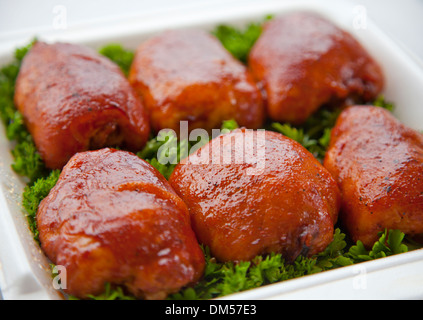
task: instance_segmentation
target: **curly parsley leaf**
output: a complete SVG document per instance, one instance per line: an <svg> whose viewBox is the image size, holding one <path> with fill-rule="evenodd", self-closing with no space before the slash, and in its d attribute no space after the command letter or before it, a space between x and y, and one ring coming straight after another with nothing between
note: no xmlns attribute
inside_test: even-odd
<svg viewBox="0 0 423 320"><path fill-rule="evenodd" d="M371 250L367 250L361 241L357 241L356 245L353 246L349 249L348 256L356 263L367 261L384 257L406 252L408 251L408 247L403 242L405 235L401 231L397 230L386 230L383 232L379 233L379 239L374 244Z"/></svg>
<svg viewBox="0 0 423 320"><path fill-rule="evenodd" d="M376 259L390 255L407 252L407 246L403 243L404 234L396 229L380 233L380 237L370 252L363 248L361 241L350 247L345 240L346 236L340 229L336 229L332 241L324 251L309 258L300 256L292 263L287 263L280 254L274 253L264 256L258 256L251 260L238 263L230 262L223 263L219 262L212 256L208 247L201 246L205 257L206 263L204 274L198 283L193 286L184 288L178 292L169 296L168 300L200 300L216 298L274 283L292 279L365 261ZM124 289L106 284L105 292L98 296L89 296L88 299L103 300L135 299L133 297L124 293Z"/></svg>
<svg viewBox="0 0 423 320"><path fill-rule="evenodd" d="M297 126L287 123L271 123L271 129L281 133L290 138L296 141L306 148L310 152L319 160L322 161L330 142L331 130L334 126L338 117L342 110L341 108L334 109L330 109L323 107L309 117L303 125Z"/></svg>
<svg viewBox="0 0 423 320"><path fill-rule="evenodd" d="M31 184L38 179L45 176L48 171L47 170L41 157L38 152L36 147L30 136L27 141L22 141L16 144L15 148L11 151L14 158L14 162L12 165L12 169L18 174L29 178L29 184Z"/></svg>
<svg viewBox="0 0 423 320"><path fill-rule="evenodd" d="M346 236L338 227L334 233L332 242L330 243L324 251L316 255L316 262L315 271L318 272L332 269L353 264L353 261L349 257L344 255L347 244L345 240Z"/></svg>
<svg viewBox="0 0 423 320"><path fill-rule="evenodd" d="M137 153L138 156L148 162L154 167L168 180L177 164L185 157L199 148L210 140L205 140L198 137L197 141L179 140L175 134L171 131L161 130L157 136L149 140L143 149ZM221 129L222 133L231 131L239 127L235 120L227 120L222 122Z"/></svg>
<svg viewBox="0 0 423 320"><path fill-rule="evenodd" d="M60 174L60 170L53 170L47 177L36 180L34 184L26 186L23 193L22 205L26 211L26 213L30 229L34 235L34 239L38 240L39 234L36 221L36 215L40 202L49 194L50 190L54 187L58 180Z"/></svg>
<svg viewBox="0 0 423 320"><path fill-rule="evenodd" d="M182 141L178 141L178 138L170 131L166 132L162 130L157 136L149 140L146 145L137 155L148 162L154 167L168 180L174 169L181 159L181 155L187 154L189 146L186 140Z"/></svg>
<svg viewBox="0 0 423 320"><path fill-rule="evenodd" d="M220 263L211 255L208 247L202 247L206 260L206 266L203 278L193 287L188 287L173 295L169 296L169 300L198 299L209 299L223 296L273 283L296 278L361 262L375 259L390 255L407 252L408 248L403 242L404 234L397 230L392 230L383 232L371 251L366 250L359 240L356 245L349 247L345 239L346 235L338 227L334 233L333 240L324 251L309 258L300 256L292 263L287 263L280 254L273 253L266 256L257 256L253 260L236 264L232 262Z"/></svg>
<svg viewBox="0 0 423 320"><path fill-rule="evenodd" d="M322 161L326 153L326 151L329 146L332 128L335 126L337 119L343 109L341 108L332 108L322 107L308 118L304 124L297 126L287 123L271 123L271 129L281 133L290 138L298 142L314 155L318 160ZM382 107L390 111L392 111L395 107L393 103L386 101L383 95L380 95L377 99L369 104Z"/></svg>
<svg viewBox="0 0 423 320"><path fill-rule="evenodd" d="M372 105L381 107L391 112L395 109L395 105L391 102L386 101L384 95L379 95L376 99L372 104Z"/></svg>
<svg viewBox="0 0 423 320"><path fill-rule="evenodd" d="M244 29L242 29L227 25L220 25L215 28L212 32L220 41L225 48L237 59L244 63L247 62L249 53L254 44L257 40L262 32L262 28L263 22L258 23L251 23L247 25ZM265 18L265 21L269 20L273 17L270 15Z"/></svg>
<svg viewBox="0 0 423 320"><path fill-rule="evenodd" d="M127 294L122 287L118 286L114 286L113 287L111 283L105 283L104 290L104 292L96 296L94 295L88 295L87 298L89 300L136 300L136 298L132 296ZM80 300L80 299L74 296L68 296L68 300Z"/></svg>
<svg viewBox="0 0 423 320"><path fill-rule="evenodd" d="M330 131L325 131L325 135L319 138L320 139L315 139L311 138L309 134L305 133L303 128L294 127L290 124L286 123L283 124L279 123L272 123L271 128L291 139L299 143L309 151L317 158L323 158L328 142L327 134L330 135Z"/></svg>
<svg viewBox="0 0 423 320"><path fill-rule="evenodd" d="M119 44L112 43L105 46L100 49L99 53L107 57L119 66L124 74L128 76L129 72L134 56L134 52L130 50L124 48Z"/></svg>
<svg viewBox="0 0 423 320"><path fill-rule="evenodd" d="M229 131L229 132L234 130L240 127L236 121L237 120L232 119L231 120L227 120L223 121L220 130L223 132Z"/></svg>
<svg viewBox="0 0 423 320"><path fill-rule="evenodd" d="M15 60L3 67L0 71L0 117L6 129L6 135L9 140L17 142L11 152L14 158L14 162L11 168L18 174L28 178L31 184L37 179L46 175L47 171L30 134L25 126L22 114L16 108L14 104L14 100L15 82L18 75L20 66L25 55L30 49L36 40L34 40L25 47L16 49L15 54Z"/></svg>

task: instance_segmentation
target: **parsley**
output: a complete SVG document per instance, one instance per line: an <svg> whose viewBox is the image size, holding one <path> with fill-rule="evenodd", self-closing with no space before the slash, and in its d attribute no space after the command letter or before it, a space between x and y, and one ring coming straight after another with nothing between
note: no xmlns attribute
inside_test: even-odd
<svg viewBox="0 0 423 320"><path fill-rule="evenodd" d="M386 101L384 95L379 95L376 100L372 103L372 105L384 108L391 112L395 109L395 105L393 103Z"/></svg>
<svg viewBox="0 0 423 320"><path fill-rule="evenodd" d="M25 210L29 225L30 229L34 235L34 239L38 241L39 234L36 221L36 216L39 204L46 197L57 182L60 174L60 170L53 170L47 177L43 178L38 178L33 185L29 185L25 187L22 197L23 197L22 204Z"/></svg>
<svg viewBox="0 0 423 320"><path fill-rule="evenodd" d="M324 107L322 107L308 118L305 123L299 126L294 126L288 123L272 123L271 128L298 142L310 152L320 161L322 161L330 142L331 130L334 126L338 117L342 110L339 108L335 109L331 109Z"/></svg>
<svg viewBox="0 0 423 320"><path fill-rule="evenodd" d="M236 264L232 262L222 263L217 262L215 258L211 256L208 247L202 247L206 260L205 274L198 284L193 287L188 287L169 297L172 300L201 299L209 299L219 297L269 284L296 278L309 274L331 269L343 265L351 264L349 260L346 262L341 260L342 250L347 244L343 241L344 235L337 229L334 235L334 240L324 252L311 258L307 258L300 256L291 264L287 263L283 258L281 254L272 253L266 256L258 256L250 261Z"/></svg>
<svg viewBox="0 0 423 320"><path fill-rule="evenodd" d="M154 167L168 180L174 169L181 159L181 155L187 154L190 147L190 145L186 140L182 141L178 141L178 138L170 132L160 131L158 136L149 140L146 145L137 155L148 162Z"/></svg>
<svg viewBox="0 0 423 320"><path fill-rule="evenodd" d="M47 170L39 154L33 141L29 136L27 141L21 141L20 143L16 144L15 148L11 152L15 159L12 165L12 169L18 174L29 178L30 183L32 183L46 174Z"/></svg>
<svg viewBox="0 0 423 320"><path fill-rule="evenodd" d="M225 48L237 59L244 63L247 62L249 53L252 47L262 32L262 28L263 22L258 23L252 23L248 24L244 30L239 29L228 25L220 25L215 28L212 32L220 41ZM270 15L265 18L265 21L269 20L273 17Z"/></svg>
<svg viewBox="0 0 423 320"><path fill-rule="evenodd" d="M272 123L272 128L279 132L304 146L305 148L309 149L313 147L317 146L318 141L314 139L311 139L309 135L304 133L304 130L301 128L297 128L287 123L283 124L279 123Z"/></svg>
<svg viewBox="0 0 423 320"><path fill-rule="evenodd" d="M105 292L97 296L90 295L87 297L93 300L135 300L135 298L124 293L123 289L120 287L112 287L111 283L106 283L105 286Z"/></svg>
<svg viewBox="0 0 423 320"><path fill-rule="evenodd" d="M137 155L148 162L154 167L168 180L177 164L179 163L184 155L188 155L204 145L207 141L201 141L199 137L197 141L180 140L171 132L160 131L158 135L148 141L146 145ZM235 120L227 120L222 122L221 129L222 133L229 132L239 127Z"/></svg>
<svg viewBox="0 0 423 320"><path fill-rule="evenodd" d="M31 43L24 47L16 49L14 59L11 63L3 67L0 71L0 117L5 127L7 139L15 142L15 146L11 151L14 158L14 162L11 167L17 174L29 178L29 182L32 183L37 179L46 175L47 171L41 158L38 152L31 136L26 128L22 115L16 108L14 104L14 99L15 83L23 58L36 40L33 40Z"/></svg>
<svg viewBox="0 0 423 320"><path fill-rule="evenodd" d="M92 295L88 295L87 298L89 300L137 300L132 296L125 293L122 287L117 286L113 286L109 283L105 283L105 285L104 292L101 294L96 296ZM68 296L68 300L80 300L80 299L74 296Z"/></svg>
<svg viewBox="0 0 423 320"><path fill-rule="evenodd" d="M295 126L289 123L272 123L270 129L279 132L288 137L296 141L306 148L310 152L320 161L322 161L325 155L330 142L331 130L335 125L336 121L342 110L342 108L337 108L331 109L326 107L322 107L308 118L304 124L297 126ZM391 111L395 108L394 104L386 101L383 95L380 95L377 99L369 104L381 107Z"/></svg>
<svg viewBox="0 0 423 320"><path fill-rule="evenodd" d="M318 160L322 161L328 147L330 139L331 129L327 127L321 132L321 136L317 136L316 138L312 138L308 131L305 132L305 128L299 127L295 127L290 124L286 123L283 124L279 123L272 123L271 126L272 129L299 143L315 156Z"/></svg>
<svg viewBox="0 0 423 320"><path fill-rule="evenodd" d="M119 66L125 75L126 76L128 76L130 68L131 65L134 57L134 52L123 48L120 44L109 44L99 49L99 53L107 57Z"/></svg>
<svg viewBox="0 0 423 320"><path fill-rule="evenodd" d="M405 234L398 230L386 230L383 232L379 233L379 240L375 242L371 250L366 250L362 242L357 240L357 244L351 247L349 251L348 256L356 263L367 261L384 257L407 252L409 248L403 242Z"/></svg>
<svg viewBox="0 0 423 320"><path fill-rule="evenodd" d="M220 129L222 132L223 133L227 131L232 131L238 128L239 128L239 126L237 122L233 119L229 120L227 120L223 121Z"/></svg>
<svg viewBox="0 0 423 320"><path fill-rule="evenodd" d="M219 297L269 284L296 278L361 262L409 251L407 247L403 242L404 234L397 230L386 230L380 234L380 238L374 245L371 251L366 251L359 240L356 245L349 247L345 239L346 235L336 228L333 240L324 251L309 258L300 256L291 264L287 263L280 254L273 253L266 256L257 256L251 261L236 264L232 262L222 263L217 262L210 254L208 247L202 247L206 260L205 272L203 278L193 287L188 287L175 294L171 295L168 299L175 300L208 299Z"/></svg>

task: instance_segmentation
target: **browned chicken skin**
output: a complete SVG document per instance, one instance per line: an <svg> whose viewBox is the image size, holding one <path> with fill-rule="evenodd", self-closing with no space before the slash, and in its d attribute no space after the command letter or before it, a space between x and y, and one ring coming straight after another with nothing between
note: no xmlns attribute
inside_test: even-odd
<svg viewBox="0 0 423 320"><path fill-rule="evenodd" d="M315 111L324 104L333 105L348 103L352 101L360 103L373 100L382 90L384 79L381 69L360 44L348 33L340 29L330 22L314 14L299 12L278 17L265 24L263 32L253 47L249 56L249 65L254 76L262 85L266 93L267 99L267 113L272 120L301 124Z"/></svg>
<svg viewBox="0 0 423 320"><path fill-rule="evenodd" d="M180 121L189 121L189 130L196 128L203 128L209 131L214 128L220 128L223 120L235 119L240 125L250 128L257 128L261 126L264 120L264 108L261 94L246 67L232 57L224 48L215 37L202 30L173 30L154 37L141 44L137 50L130 72L129 79L133 86L140 95L149 112L153 129L157 131L167 128L175 130L179 135Z"/></svg>
<svg viewBox="0 0 423 320"><path fill-rule="evenodd" d="M423 232L423 135L403 125L387 111L379 107L365 106L352 106L342 112L332 132L330 146L324 161L325 167L330 171L337 181L342 195L342 204L340 220L354 241L360 240L369 248L378 238L378 232L388 229L398 229L407 234L415 235Z"/></svg>
<svg viewBox="0 0 423 320"><path fill-rule="evenodd" d="M202 274L205 263L202 251L191 228L188 210L185 204L176 194L169 184L153 167L130 152L106 149L95 151L88 151L76 154L64 168L56 185L41 203L37 213L37 220L41 245L48 257L57 265L65 266L67 273L67 293L83 298L88 294L102 294L106 282L124 286L135 296L150 299L161 299L198 279Z"/></svg>
<svg viewBox="0 0 423 320"><path fill-rule="evenodd" d="M326 169L304 148L296 142L278 133L266 131L264 136L257 135L257 131L238 129L228 134L221 135L177 165L169 180L175 190L188 206L191 216L192 226L200 242L210 247L211 252L219 261L234 261L249 260L258 255L274 252L281 252L286 259L291 261L300 254L312 255L325 249L332 239L340 203L339 192L335 181ZM243 139L252 143L241 144ZM225 152L229 153L229 158L224 156Z"/></svg>
<svg viewBox="0 0 423 320"><path fill-rule="evenodd" d="M137 151L141 149L147 140L150 131L148 118L143 106L119 68L106 58L101 56L92 50L78 45L62 43L48 44L37 41L24 59L16 83L15 102L18 109L24 116L25 122L45 163L48 168L62 168L70 158L77 152L109 146L121 145L130 150Z"/></svg>

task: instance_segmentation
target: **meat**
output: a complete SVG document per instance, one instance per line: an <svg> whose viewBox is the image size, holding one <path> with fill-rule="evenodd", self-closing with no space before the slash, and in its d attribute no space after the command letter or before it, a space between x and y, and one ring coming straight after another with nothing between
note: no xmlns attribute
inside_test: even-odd
<svg viewBox="0 0 423 320"><path fill-rule="evenodd" d="M16 82L15 101L18 110L23 114L27 127L33 138L39 152L47 167L53 169L62 168L70 158L77 152L109 146L121 146L135 152L141 149L147 141L150 131L149 120L142 104L118 66L90 49L78 45L62 43L48 44L41 42L36 42L24 59Z"/></svg>
<svg viewBox="0 0 423 320"><path fill-rule="evenodd" d="M324 160L324 165L332 174L338 183L342 196L342 205L340 220L354 241L361 240L366 247L370 248L378 238L378 232L388 229L398 229L407 234L413 235L423 233L423 135L403 125L389 112L379 107L367 106L352 106L343 111L337 121L332 133L329 149Z"/></svg>
<svg viewBox="0 0 423 320"><path fill-rule="evenodd" d="M340 203L339 191L335 181L326 169L301 145L279 133L238 129L228 134L219 136L177 165L169 180L175 190L188 206L193 228L200 242L208 246L213 256L222 261L245 261L272 252L281 252L286 260L293 261L299 254L309 256L324 250L332 240Z"/></svg>
<svg viewBox="0 0 423 320"><path fill-rule="evenodd" d="M264 118L264 108L261 94L246 67L232 57L214 36L200 30L174 30L165 32L146 41L138 47L130 72L129 80L141 97L150 114L152 127L156 132L164 128L175 130L179 135L180 121L188 121L189 131L195 128L203 128L210 132L214 128L220 128L222 121L234 119L242 126L250 128L257 128L262 125Z"/></svg>
<svg viewBox="0 0 423 320"><path fill-rule="evenodd" d="M267 97L267 113L272 120L297 124L301 124L322 105L336 106L354 103L362 103L374 100L383 88L384 78L381 68L358 42L349 34L323 18L311 13L297 12L278 17L265 24L263 32L249 54L249 65L254 76L264 89Z"/></svg>
<svg viewBox="0 0 423 320"><path fill-rule="evenodd" d="M182 287L198 280L202 273L205 265L204 256L190 225L188 209L167 182L153 167L130 152L107 149L79 153L72 157L64 168L56 185L41 203L37 213L39 236L42 248L53 263L66 267L67 275L67 293L83 298L90 294L99 294L103 292L105 283L121 285L137 297L149 299L163 299L169 293L176 292Z"/></svg>

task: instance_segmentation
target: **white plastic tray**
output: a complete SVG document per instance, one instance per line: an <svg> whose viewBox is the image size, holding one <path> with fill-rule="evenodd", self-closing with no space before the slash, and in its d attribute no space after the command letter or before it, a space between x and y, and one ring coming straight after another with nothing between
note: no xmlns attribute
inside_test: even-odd
<svg viewBox="0 0 423 320"><path fill-rule="evenodd" d="M84 44L96 48L111 42L119 42L125 47L134 49L144 40L154 34L170 28L194 27L209 30L219 23L224 23L241 26L251 21L260 21L266 14L282 14L289 11L306 9L321 13L337 24L350 32L362 43L384 68L387 81L385 92L386 98L396 104L395 115L406 124L418 130L423 130L423 70L421 62L414 60L367 18L364 29L359 20L360 7L350 2L337 0L303 1L274 1L262 0L241 6L236 2L230 3L224 7L209 5L201 9L197 7L157 14L147 14L77 26L64 31L44 30L28 37L28 41L34 36L46 41L67 41ZM287 281L228 296L222 299L423 299L423 249L411 252ZM0 131L0 286L4 299L61 299L62 297L53 287L48 261L38 246L33 240L21 207L21 196L25 183L10 168L12 161L9 144L4 133ZM0 66L11 60L14 47L2 45L0 49ZM26 43L14 43L20 45Z"/></svg>

